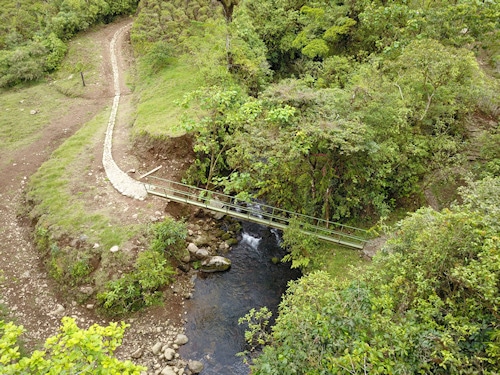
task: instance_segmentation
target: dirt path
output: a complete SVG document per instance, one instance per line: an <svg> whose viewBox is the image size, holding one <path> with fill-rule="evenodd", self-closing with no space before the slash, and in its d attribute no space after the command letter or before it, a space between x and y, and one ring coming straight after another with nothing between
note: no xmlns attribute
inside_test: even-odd
<svg viewBox="0 0 500 375"><path fill-rule="evenodd" d="M105 324L109 321L96 315L94 310L63 298L59 293L58 287L47 275L40 256L32 244L31 227L17 215L22 204L23 192L29 178L61 143L107 106L111 106L114 93L109 47L113 37L118 30L125 28L116 42L117 65L121 71L120 84L122 95L119 115L116 122L114 145L120 146L112 152L118 165L124 170L138 166L138 161L130 151L129 130L132 121L128 115L133 111L129 90L124 83L125 72L131 60L128 29L131 19L124 19L93 32L93 38L99 46L102 57L101 78L108 84L92 88L70 108L67 116L56 119L45 127L37 141L2 158L10 161L0 163L0 289L0 305L5 305L11 318L26 329L23 339L28 348L38 347L48 337L56 333L62 316L73 316L81 327L87 327L94 323ZM122 346L116 354L123 359L131 359L135 362L149 367L149 374L158 373L164 364L161 359L151 353L150 349L154 344L166 342L183 329L183 296L175 287L167 294L168 304L139 313L127 321L132 325L127 331ZM130 208L141 211L141 217L149 218L163 210L165 204L157 199L148 199L145 203L125 197L115 190L108 183L101 194L106 203L124 216L124 223L131 218ZM101 141L94 151L96 158L94 166L96 178L104 179L104 171L101 164L103 148Z"/></svg>
<svg viewBox="0 0 500 375"><path fill-rule="evenodd" d="M6 305L14 320L25 327L27 331L23 338L28 347L38 344L47 337L54 334L59 326L61 314L56 312L66 303L56 292L57 286L47 277L39 256L31 241L31 228L17 216L22 203L22 195L28 179L63 141L73 134L100 111L109 104L112 87L89 88L85 98L79 98L69 107L68 114L55 120L44 128L36 141L3 157L10 161L0 166L0 200L0 249L2 281L0 292L1 303ZM95 39L103 52L103 63L100 74L103 82L109 82L111 72L104 47L109 44L108 40L123 23L123 21L95 32ZM64 314L92 323L95 319L89 316L88 312L78 306L66 306Z"/></svg>

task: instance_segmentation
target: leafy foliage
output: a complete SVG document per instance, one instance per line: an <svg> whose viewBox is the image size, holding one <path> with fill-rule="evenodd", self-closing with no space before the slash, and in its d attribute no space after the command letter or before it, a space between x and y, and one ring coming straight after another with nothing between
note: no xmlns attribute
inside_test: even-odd
<svg viewBox="0 0 500 375"><path fill-rule="evenodd" d="M15 2L4 1L0 4L2 8L0 34L0 87L10 86L20 82L38 80L47 73L57 69L65 54L67 49L65 42L78 32L88 29L91 25L110 20L114 16L133 12L136 6L137 0L110 1L106 0L71 0L38 2L30 0L23 0Z"/></svg>
<svg viewBox="0 0 500 375"><path fill-rule="evenodd" d="M204 22L207 22L215 18L219 9L216 5L210 2L196 0L163 2L158 0L142 0L139 4L137 17L131 31L131 39L135 49L141 55L148 54L152 48L159 48L154 45L157 43L164 46L168 45L171 50L182 50L183 44L190 36L197 35L198 31L197 27L189 27L192 25L199 25Z"/></svg>
<svg viewBox="0 0 500 375"><path fill-rule="evenodd" d="M283 257L282 261L287 262L291 261L291 268L300 268L303 270L307 268L311 259L311 255L319 246L319 239L313 236L304 233L300 230L305 226L296 220L291 220L288 227L283 232L283 242L279 245L288 250L289 253Z"/></svg>
<svg viewBox="0 0 500 375"><path fill-rule="evenodd" d="M280 313L272 334L273 344L265 348L253 367L254 374L281 374L304 373L327 374L444 373L467 374L472 373L495 374L498 368L500 357L498 309L500 305L500 245L499 206L500 178L488 178L482 181L472 183L460 192L464 203L438 213L429 208L421 209L399 223L383 250L359 280L347 283L333 280L325 272L314 272L291 284L280 306Z"/></svg>
<svg viewBox="0 0 500 375"><path fill-rule="evenodd" d="M97 295L98 302L103 308L106 314L114 316L127 314L139 310L144 307L151 306L160 303L163 295L160 290L171 281L171 277L175 272L163 255L153 250L147 250L139 254L135 266L135 270L122 276L116 280L110 281L106 284L105 289Z"/></svg>
<svg viewBox="0 0 500 375"><path fill-rule="evenodd" d="M163 255L172 256L177 256L180 250L184 249L185 241L187 234L187 229L185 223L166 217L164 221L153 225L151 229L153 238L150 244L149 249Z"/></svg>
<svg viewBox="0 0 500 375"><path fill-rule="evenodd" d="M332 220L345 220L362 215L370 220L388 215L402 203L415 209L423 202L425 177L464 166L464 154L470 134L467 125L475 113L484 112L493 118L498 115L498 98L494 95L476 58L478 51L497 33L499 4L463 1L457 6L444 2L317 1L268 0L257 3L246 1L223 3L227 6L234 5L231 21L226 24L217 9L204 20L183 10L191 1L179 6L179 22L172 16L172 25L189 27L167 35L161 28L160 18L151 16L135 25L147 35L155 29L159 34L149 43L165 40L179 58L186 51L191 62L201 69L207 83L206 87L187 96L184 104L194 116L185 122L184 130L194 135L194 148L197 159L188 172L188 181L206 185L221 185L230 193L258 196L282 208ZM159 12L171 5L142 2L141 12ZM487 156L491 170L496 170L494 151ZM147 45L137 39L137 48Z"/></svg>
<svg viewBox="0 0 500 375"><path fill-rule="evenodd" d="M124 323L111 323L108 327L103 327L96 324L85 330L79 328L73 318L63 317L59 334L47 339L43 350L35 350L30 357L21 355L17 344L17 340L24 330L22 326L17 326L10 322L0 321L0 369L3 374L30 374L35 375L68 373L66 374L88 373L104 375L120 374L139 375L145 368L134 364L129 361L121 361L114 357L115 350L120 346L125 329L128 325Z"/></svg>
<svg viewBox="0 0 500 375"><path fill-rule="evenodd" d="M245 316L238 319L238 325L245 324L249 328L245 332L245 340L249 347L249 351L252 352L261 347L269 343L270 336L269 335L269 321L272 316L272 312L266 307L263 307L258 310L252 308Z"/></svg>
<svg viewBox="0 0 500 375"><path fill-rule="evenodd" d="M171 276L176 273L166 258L177 257L181 256L180 250L183 249L184 241L187 235L186 224L167 218L162 222L154 225L152 229L153 235L149 248L138 255L133 271L125 274L120 278L108 282L102 292L97 295L99 303L108 315L121 315L136 311L142 308L160 303L163 296L161 289L171 282Z"/></svg>

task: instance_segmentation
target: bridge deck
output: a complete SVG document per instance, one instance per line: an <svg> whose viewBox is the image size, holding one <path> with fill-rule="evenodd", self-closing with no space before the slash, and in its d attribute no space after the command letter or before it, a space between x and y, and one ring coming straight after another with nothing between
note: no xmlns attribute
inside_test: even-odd
<svg viewBox="0 0 500 375"><path fill-rule="evenodd" d="M291 220L296 219L302 224L301 231L326 241L357 249L362 249L367 241L367 232L361 229L344 225L305 215L299 214L267 205L250 205L246 202L237 200L235 197L156 177L149 177L160 181L161 185L144 183L146 190L149 194L161 197L177 202L204 208L213 211L223 213L229 216L280 229L287 228Z"/></svg>

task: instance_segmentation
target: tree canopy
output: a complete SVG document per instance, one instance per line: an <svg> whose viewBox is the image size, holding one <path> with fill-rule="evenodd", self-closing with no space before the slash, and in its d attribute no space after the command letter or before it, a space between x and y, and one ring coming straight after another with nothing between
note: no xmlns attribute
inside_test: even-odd
<svg viewBox="0 0 500 375"><path fill-rule="evenodd" d="M255 361L253 374L382 374L399 373L468 374L472 373L495 374L500 366L500 322L499 318L500 298L500 178L486 178L461 190L462 204L438 212L428 208L421 209L397 224L382 251L375 257L374 262L358 280L349 282L337 282L323 272L312 273L291 284L280 306L280 312L270 338L271 343Z"/></svg>
<svg viewBox="0 0 500 375"><path fill-rule="evenodd" d="M478 61L479 56L493 67L498 59L498 48L489 41L498 36L500 7L494 2L461 1L457 4L449 2L312 1L266 0L258 3L248 1L224 2L225 6L234 5L231 22L227 23L220 6L211 9L210 17L200 18L197 13L182 12L187 28L177 25L174 32L161 29L162 22L142 19L142 14L168 5L149 6L142 1L134 39L149 28L155 33L153 41L165 40L179 59L185 54L204 71L206 86L183 102L204 110L185 122L185 128L194 135L197 161L189 173L190 182L222 187L228 193L253 195L283 208L331 220L348 220L361 215L374 218L387 215L396 208L411 202L414 208L421 204L427 176L446 170L452 176L475 140L471 138L470 126L482 118L496 118L498 114L498 80L488 75ZM202 5L190 0L184 4L188 8ZM495 133L497 126L488 125L487 134ZM146 45L137 39L137 48Z"/></svg>
<svg viewBox="0 0 500 375"><path fill-rule="evenodd" d="M20 82L38 80L48 73L56 70L65 55L67 48L65 42L79 31L85 30L96 23L109 21L115 16L133 12L137 5L137 0L110 1L106 0L81 0L45 1L21 0L16 2L4 1L0 3L1 12L0 17L0 87L4 87L14 85Z"/></svg>

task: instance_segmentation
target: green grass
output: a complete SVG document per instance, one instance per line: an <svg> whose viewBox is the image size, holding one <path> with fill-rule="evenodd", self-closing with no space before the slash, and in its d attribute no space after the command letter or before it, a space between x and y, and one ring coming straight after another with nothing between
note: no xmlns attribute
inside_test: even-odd
<svg viewBox="0 0 500 375"><path fill-rule="evenodd" d="M80 72L83 70L87 86L99 83L100 54L95 53L97 47L92 36L92 32L88 32L77 37L69 43L68 52L59 70L46 82L19 85L13 88L0 90L0 151L8 151L21 148L35 141L40 135L41 130L54 120L66 114L70 106L77 104L79 99L72 99L83 95L85 91L81 81ZM32 110L37 111L37 114L30 114Z"/></svg>
<svg viewBox="0 0 500 375"><path fill-rule="evenodd" d="M89 241L95 241L108 248L114 245L119 245L135 235L141 229L137 226L125 226L112 222L111 216L101 212L92 212L87 205L88 197L72 193L72 188L77 184L86 185L85 180L78 181L78 176L86 176L85 169L93 156L88 151L89 146L99 142L104 133L110 109L103 111L62 144L31 178L27 195L28 200L34 204L30 213L31 217L38 219L38 226L44 228L50 228L51 236L56 238L63 235L67 235L76 237L82 234L89 236Z"/></svg>
<svg viewBox="0 0 500 375"><path fill-rule="evenodd" d="M93 32L96 29L104 26L97 26L90 31L80 34L71 41L68 45L68 52L66 57L63 61L59 70L53 76L54 81L51 83L55 89L67 96L72 97L79 97L84 95L86 90L82 83L81 74L83 73L85 83L87 87L94 85L101 85L108 84L101 81L100 72L100 68L102 61L102 56L98 52L100 47L96 43Z"/></svg>
<svg viewBox="0 0 500 375"><path fill-rule="evenodd" d="M341 246L330 244L332 243L321 242L319 247L315 253L311 263L310 270L322 270L328 272L331 276L340 280L345 280L351 278L356 275L351 274L350 270L353 267L364 269L362 268L371 262L370 261L362 257L360 251L349 249Z"/></svg>
<svg viewBox="0 0 500 375"><path fill-rule="evenodd" d="M182 114L185 110L176 103L181 101L184 95L198 88L202 83L202 78L197 68L180 61L177 61L154 77L141 77L141 84L137 88L140 98L137 107L136 120L134 126L134 133L137 135L147 135L154 138L176 137L184 134L184 132L179 126Z"/></svg>
<svg viewBox="0 0 500 375"><path fill-rule="evenodd" d="M32 85L21 86L7 90L0 90L0 151L7 151L20 148L36 140L39 135L38 132L46 126L51 120L64 114L67 110L65 103L66 97L55 89L47 84L36 84ZM35 114L30 114L32 110L38 112Z"/></svg>

